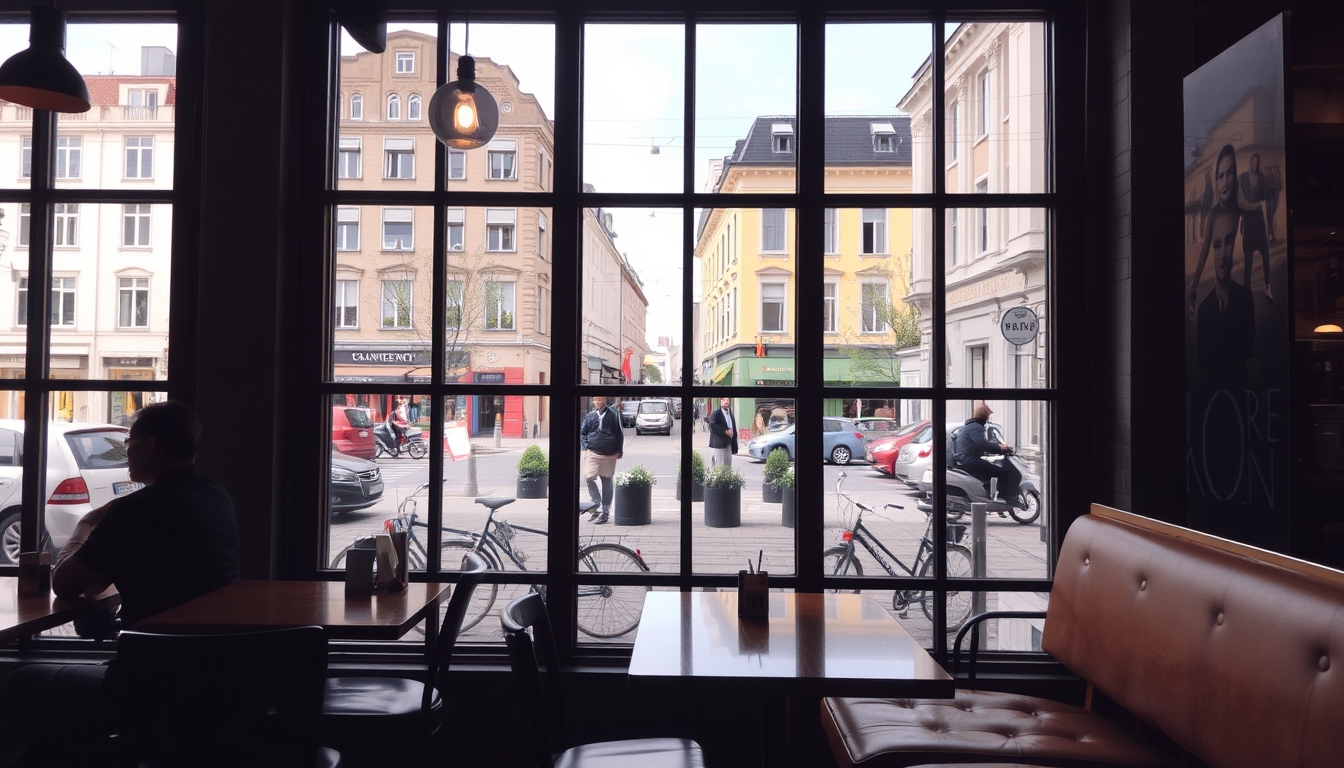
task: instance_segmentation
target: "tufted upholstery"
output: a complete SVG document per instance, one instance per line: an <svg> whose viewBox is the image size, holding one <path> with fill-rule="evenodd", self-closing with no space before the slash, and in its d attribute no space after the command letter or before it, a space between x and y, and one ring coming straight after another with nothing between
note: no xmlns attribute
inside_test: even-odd
<svg viewBox="0 0 1344 768"><path fill-rule="evenodd" d="M1105 513L1082 517L1072 524L1060 553L1042 641L1045 650L1104 694L1162 732L1199 761L1221 768L1301 768L1339 764L1344 748L1344 598L1344 581L1336 572L1165 525L1094 506ZM1103 718L1087 711L1031 697L962 690L954 700L828 699L822 703L822 721L840 766L911 766L919 763L1017 760L1051 766L1164 765L1164 759Z"/></svg>

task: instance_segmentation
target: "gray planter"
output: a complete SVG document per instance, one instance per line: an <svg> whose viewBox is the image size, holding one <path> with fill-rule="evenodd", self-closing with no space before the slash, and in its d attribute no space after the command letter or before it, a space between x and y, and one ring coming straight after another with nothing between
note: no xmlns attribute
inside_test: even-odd
<svg viewBox="0 0 1344 768"><path fill-rule="evenodd" d="M740 526L741 520L740 508L741 494L741 488L720 488L706 487L704 491L704 513L706 526L714 528L727 528Z"/></svg>
<svg viewBox="0 0 1344 768"><path fill-rule="evenodd" d="M525 499L548 498L548 475L532 477L517 477L516 498Z"/></svg>
<svg viewBox="0 0 1344 768"><path fill-rule="evenodd" d="M693 482L691 500L694 501L704 501L704 486ZM679 481L676 484L675 498L680 501L682 497L681 485Z"/></svg>
<svg viewBox="0 0 1344 768"><path fill-rule="evenodd" d="M647 525L651 523L651 498L652 486L641 485L637 486L616 487L613 503L614 507L614 521L615 525L632 526Z"/></svg>
<svg viewBox="0 0 1344 768"><path fill-rule="evenodd" d="M782 489L782 505L781 524L785 527L794 528L796 523L796 487L787 487Z"/></svg>
<svg viewBox="0 0 1344 768"><path fill-rule="evenodd" d="M762 487L762 494L764 503L782 503L783 499L782 490L768 482L763 482Z"/></svg>

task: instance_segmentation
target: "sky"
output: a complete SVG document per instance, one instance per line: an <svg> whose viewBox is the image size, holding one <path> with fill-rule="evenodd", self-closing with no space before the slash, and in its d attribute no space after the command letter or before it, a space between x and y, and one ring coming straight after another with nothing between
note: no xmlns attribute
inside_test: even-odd
<svg viewBox="0 0 1344 768"><path fill-rule="evenodd" d="M583 180L602 192L680 192L684 151L684 25L643 25L591 25L586 29ZM756 116L796 114L796 35L792 25L702 25L697 27L695 189L704 189L709 160L729 154L736 140L744 138ZM929 24L829 24L826 39L826 114L897 114L896 103L910 89L911 77L932 49ZM681 341L683 299L681 210L614 209L616 243L640 276L650 305L646 333L651 343L666 335ZM554 34L551 25L472 24L469 53L510 66L524 91L532 93L548 116L554 116ZM141 45L162 45L178 53L175 25L70 24L67 31L67 57L84 74L139 74ZM27 24L0 25L0 56L7 57L27 46ZM449 41L453 51L464 53L465 26L453 24ZM411 29L433 35L435 26L391 23L388 30ZM362 49L343 35L342 52L350 55Z"/></svg>

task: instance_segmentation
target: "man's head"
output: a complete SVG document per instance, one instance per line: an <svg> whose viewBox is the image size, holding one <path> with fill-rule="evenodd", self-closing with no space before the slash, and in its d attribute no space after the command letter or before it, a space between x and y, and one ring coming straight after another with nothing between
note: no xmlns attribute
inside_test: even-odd
<svg viewBox="0 0 1344 768"><path fill-rule="evenodd" d="M599 395L592 397L592 402L595 409L600 410L605 408L607 404L607 397Z"/></svg>
<svg viewBox="0 0 1344 768"><path fill-rule="evenodd" d="M1210 250L1214 260L1214 276L1219 285L1224 285L1231 279L1238 215L1235 211L1225 208L1220 208L1213 214L1210 235Z"/></svg>
<svg viewBox="0 0 1344 768"><path fill-rule="evenodd" d="M1216 175L1218 198L1219 202L1224 205L1229 205L1235 201L1237 185L1237 172L1235 151L1231 144L1226 144L1219 153L1216 164Z"/></svg>
<svg viewBox="0 0 1344 768"><path fill-rule="evenodd" d="M1252 174L1256 174L1260 172L1260 159L1258 153L1254 153L1249 160L1249 169Z"/></svg>
<svg viewBox="0 0 1344 768"><path fill-rule="evenodd" d="M201 431L200 423L191 409L179 402L168 401L147 406L137 411L133 418L126 445L129 473L132 480L151 483L167 470L194 463Z"/></svg>
<svg viewBox="0 0 1344 768"><path fill-rule="evenodd" d="M728 411L730 408L730 398L726 397L722 397L720 401L720 405L723 410Z"/></svg>
<svg viewBox="0 0 1344 768"><path fill-rule="evenodd" d="M973 419L980 421L986 421L993 412L986 402L982 401L976 405L973 414Z"/></svg>

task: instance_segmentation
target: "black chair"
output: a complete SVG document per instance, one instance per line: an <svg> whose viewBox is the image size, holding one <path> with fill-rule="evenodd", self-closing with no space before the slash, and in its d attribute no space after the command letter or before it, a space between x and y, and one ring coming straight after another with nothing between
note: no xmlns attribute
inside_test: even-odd
<svg viewBox="0 0 1344 768"><path fill-rule="evenodd" d="M336 676L327 678L322 709L322 728L330 743L355 747L344 739L354 737L370 749L427 749L433 736L441 730L445 717L443 697L450 660L473 593L488 567L485 559L473 552L463 557L460 577L453 589L433 651L427 655L427 669L418 677Z"/></svg>
<svg viewBox="0 0 1344 768"><path fill-rule="evenodd" d="M535 763L538 768L627 768L634 765L643 768L704 768L703 756L699 745L692 740L675 738L649 738L609 741L569 746L565 737L563 692L560 685L559 662L551 626L543 599L535 592L509 602L500 617L513 671L518 681L524 705L532 722L534 737Z"/></svg>
<svg viewBox="0 0 1344 768"><path fill-rule="evenodd" d="M324 628L315 626L270 631L204 635L153 634L133 631L122 631L117 641L117 657L105 676L104 688L119 713L125 746L143 768L180 766L198 768L339 768L342 759L338 751L318 746L317 733L327 661L327 640Z"/></svg>

